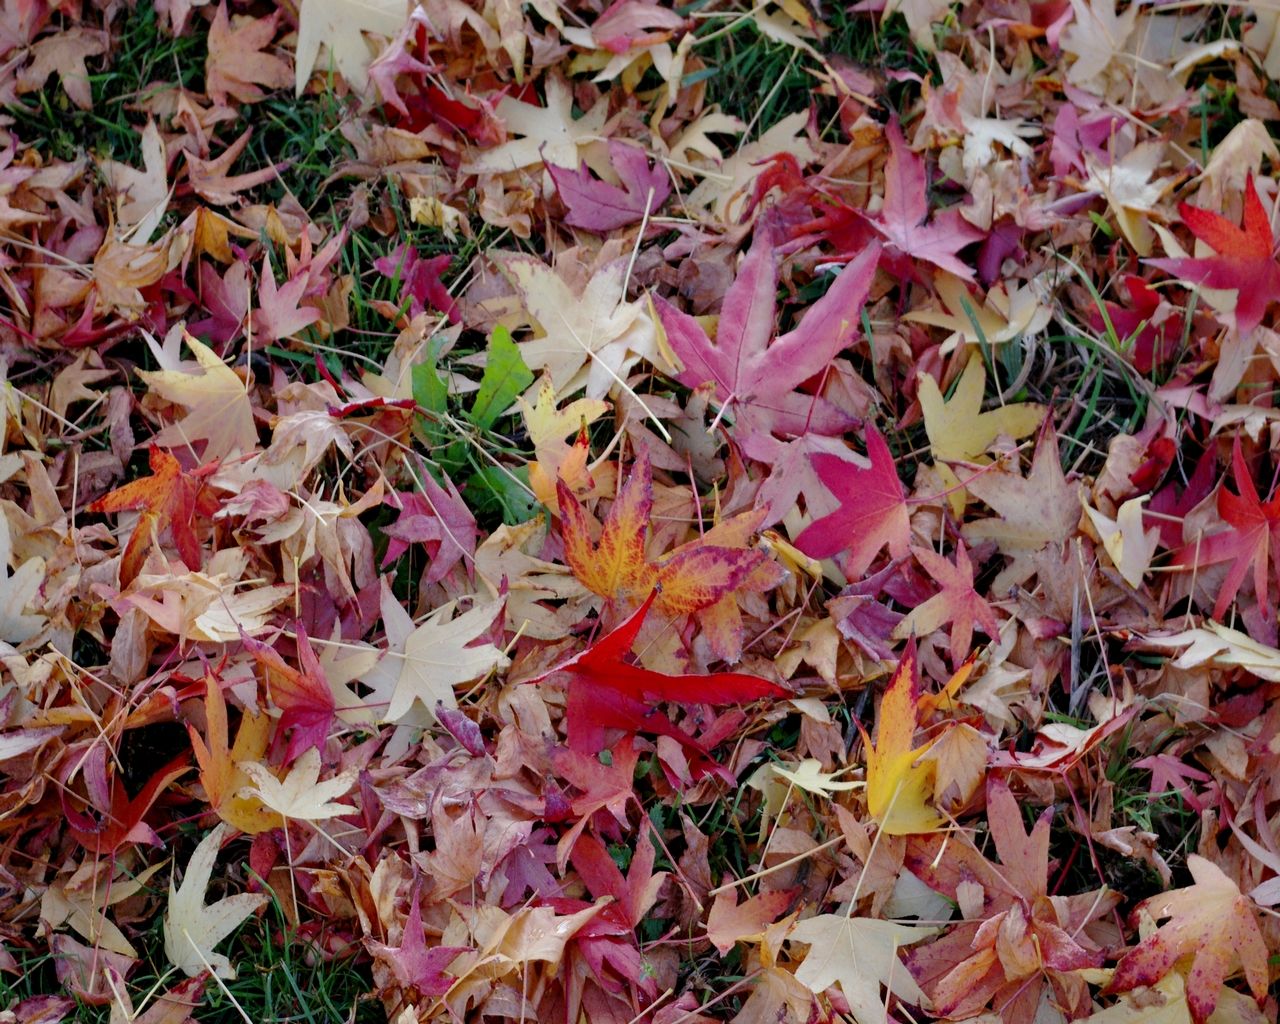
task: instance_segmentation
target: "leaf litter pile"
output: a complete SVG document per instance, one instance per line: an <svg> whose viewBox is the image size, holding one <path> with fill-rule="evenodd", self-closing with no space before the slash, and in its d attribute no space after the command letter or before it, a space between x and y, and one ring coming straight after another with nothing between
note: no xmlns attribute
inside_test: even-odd
<svg viewBox="0 0 1280 1024"><path fill-rule="evenodd" d="M0 939L0 1016L5 1022L247 1020L601 1022L1274 1022L1280 959L1280 457L1277 208L1280 18L1273 5L1047 0L695 3L680 9L640 0L305 0L7 1L0 8L0 361ZM296 1008L340 974L350 982L323 1012ZM280 964L314 979L264 1002Z"/></svg>

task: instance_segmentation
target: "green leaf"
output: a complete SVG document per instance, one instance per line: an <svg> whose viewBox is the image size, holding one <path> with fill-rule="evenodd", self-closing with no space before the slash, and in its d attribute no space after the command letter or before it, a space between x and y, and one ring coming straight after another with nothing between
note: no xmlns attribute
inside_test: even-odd
<svg viewBox="0 0 1280 1024"><path fill-rule="evenodd" d="M505 327L498 325L491 336L485 369L474 404L467 415L471 422L482 429L490 429L521 393L532 384L534 377L523 360L518 348Z"/></svg>
<svg viewBox="0 0 1280 1024"><path fill-rule="evenodd" d="M487 466L473 475L465 487L469 504L478 518L488 514L500 515L503 522L509 525L517 525L535 517L539 513L541 506L528 487L528 476L526 467L505 470L494 466Z"/></svg>
<svg viewBox="0 0 1280 1024"><path fill-rule="evenodd" d="M448 389L437 368L444 339L432 338L428 345L425 361L412 367L411 380L413 398L424 414L418 417L417 426L420 434L429 447L434 449L445 444L451 439L441 419L431 414L445 414L448 409Z"/></svg>
<svg viewBox="0 0 1280 1024"><path fill-rule="evenodd" d="M446 411L448 395L446 383L441 379L437 369L443 339L432 339L428 346L425 360L413 367L411 376L413 399L423 410L439 413Z"/></svg>

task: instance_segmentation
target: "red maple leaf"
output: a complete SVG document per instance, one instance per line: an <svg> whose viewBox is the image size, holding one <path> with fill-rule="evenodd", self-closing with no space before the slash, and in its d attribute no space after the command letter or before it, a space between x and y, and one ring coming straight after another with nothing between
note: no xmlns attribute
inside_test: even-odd
<svg viewBox="0 0 1280 1024"><path fill-rule="evenodd" d="M70 790L62 790L62 806L69 833L77 843L97 856L111 856L126 843L144 843L157 846L163 845L160 838L143 819L166 788L189 769L188 754L184 753L159 768L144 785L135 797L130 799L121 774L114 774L111 782L109 810L98 820L73 808L70 802L75 796Z"/></svg>
<svg viewBox="0 0 1280 1024"><path fill-rule="evenodd" d="M1280 292L1280 267L1274 259L1275 242L1269 217L1258 195L1251 173L1246 180L1242 226L1238 227L1217 213L1183 203L1179 203L1179 215L1195 237L1209 245L1218 254L1210 258L1148 259L1150 264L1201 286L1225 289L1237 289L1236 323L1240 332L1248 333L1259 325L1272 298Z"/></svg>
<svg viewBox="0 0 1280 1024"><path fill-rule="evenodd" d="M808 525L796 539L796 546L810 557L825 558L847 549L844 570L848 579L859 579L886 543L893 558L901 558L907 554L910 541L910 525L905 496L888 446L873 426L868 425L865 433L871 466L861 469L836 456L821 454L811 456L814 466L825 485L840 502L839 508Z"/></svg>
<svg viewBox="0 0 1280 1024"><path fill-rule="evenodd" d="M219 500L205 485L204 478L216 470L218 463L214 461L191 472L185 471L175 456L152 444L149 451L150 476L137 479L90 503L85 510L91 513L116 513L128 510L143 510L122 555L120 567L121 586L127 586L140 571L152 534L168 528L174 544L185 565L194 572L202 566L203 557L195 526L198 517L211 515L219 509Z"/></svg>
<svg viewBox="0 0 1280 1024"><path fill-rule="evenodd" d="M1173 564L1193 567L1231 561L1231 566L1221 586L1212 614L1214 618L1221 619L1238 592L1248 572L1252 567L1255 593L1260 607L1267 610L1269 589L1268 566L1273 559L1280 570L1280 495L1274 495L1265 502L1260 499L1247 467L1237 438L1233 451L1233 475L1239 494L1233 494L1224 487L1219 490L1217 506L1220 517L1234 528L1186 543L1174 553Z"/></svg>
<svg viewBox="0 0 1280 1024"><path fill-rule="evenodd" d="M612 896L615 901L605 913L616 913L628 928L638 927L656 900L659 888L667 875L666 871L654 873L655 851L648 831L644 830L635 845L635 851L625 878L601 841L591 834L579 838L573 849L570 861L594 897Z"/></svg>
<svg viewBox="0 0 1280 1024"><path fill-rule="evenodd" d="M734 672L672 675L640 667L627 660L646 617L659 591L655 589L640 607L611 632L580 653L528 681L536 684L554 676L567 677L566 734L570 750L591 754L605 748L605 731L618 730L628 734L643 733L670 736L702 757L695 771L704 774L715 769L707 749L694 737L678 727L655 706L662 701L685 705L745 703L766 697L789 697L788 690L758 677Z"/></svg>
<svg viewBox="0 0 1280 1024"><path fill-rule="evenodd" d="M1184 327L1183 317L1164 301L1160 293L1139 276L1130 274L1123 277L1121 282L1129 300L1129 306L1105 302L1106 318L1096 309L1090 312L1090 326L1097 332L1103 332L1109 319L1117 338L1122 343L1132 338L1131 358L1135 368L1144 375L1149 374L1155 366L1164 364L1172 359L1182 338Z"/></svg>

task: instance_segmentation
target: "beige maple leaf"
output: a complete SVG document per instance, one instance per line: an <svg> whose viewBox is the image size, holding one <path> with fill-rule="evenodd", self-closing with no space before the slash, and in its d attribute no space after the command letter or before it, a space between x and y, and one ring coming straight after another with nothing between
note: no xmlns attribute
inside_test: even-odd
<svg viewBox="0 0 1280 1024"><path fill-rule="evenodd" d="M746 130L746 124L738 118L724 113L715 105L705 110L693 121L688 124L665 145L659 136L654 139L655 146L666 149L666 163L686 173L702 173L693 161L700 159L719 164L725 157L719 146L709 137L714 134L737 135Z"/></svg>
<svg viewBox="0 0 1280 1024"><path fill-rule="evenodd" d="M929 1001L898 957L898 950L936 933L937 929L909 926L881 920L849 917L843 914L825 914L800 921L788 936L792 941L809 944L810 948L796 972L796 978L817 995L838 983L858 1024L881 1024L885 1019L885 1001L881 994L882 986L907 1003L928 1008Z"/></svg>
<svg viewBox="0 0 1280 1024"><path fill-rule="evenodd" d="M42 38L30 47L30 63L17 74L17 92L21 94L41 90L50 75L56 72L67 95L81 110L91 110L93 103L86 59L106 53L108 49L108 33L81 27L72 27Z"/></svg>
<svg viewBox="0 0 1280 1024"><path fill-rule="evenodd" d="M1031 469L1025 478L1010 472L986 472L968 481L968 490L998 513L1000 518L979 519L965 524L961 533L970 544L984 540L994 540L1002 553L1013 560L990 585L994 593L1005 593L1011 585L1023 583L1036 571L1032 556L1049 545L1063 543L1075 532L1082 506L1079 490L1067 482L1061 468L1056 435L1046 430L1038 444Z"/></svg>
<svg viewBox="0 0 1280 1024"><path fill-rule="evenodd" d="M686 199L686 206L692 209L709 208L718 219L726 224L736 222L742 215L750 198L755 181L764 170L770 158L784 153L793 156L802 168L816 159L817 154L805 135L808 117L807 111L799 111L782 119L753 142L743 145L734 155L723 161L718 170L705 172L703 179Z"/></svg>
<svg viewBox="0 0 1280 1024"><path fill-rule="evenodd" d="M0 641L10 644L22 644L39 634L46 624L44 615L26 613L45 580L45 560L39 557L28 559L10 576L9 569L12 547L10 528L7 516L0 512Z"/></svg>
<svg viewBox="0 0 1280 1024"><path fill-rule="evenodd" d="M264 453L253 462L251 470L254 479L267 480L281 490L287 492L297 487L326 455L331 447L335 447L350 460L354 458L353 448L343 423L325 410L300 410L279 418L273 424L272 442Z"/></svg>
<svg viewBox="0 0 1280 1024"><path fill-rule="evenodd" d="M841 780L837 778L848 769L832 773L823 772L821 762L814 758L808 758L791 768L784 767L776 763L772 765L773 773L793 786L811 794L831 798L835 792L851 790L864 787L865 782L857 780Z"/></svg>
<svg viewBox="0 0 1280 1024"><path fill-rule="evenodd" d="M387 701L384 722L402 722L418 701L433 714L438 703L450 708L457 708L453 687L471 681L507 664L506 655L491 643L473 644L490 627L503 609L501 601L481 605L453 618L456 602L450 602L435 610L396 645L400 650L389 650L378 667L384 671L364 677L364 681L375 689L369 702Z"/></svg>
<svg viewBox="0 0 1280 1024"><path fill-rule="evenodd" d="M624 383L627 373L642 359L660 368L668 365L659 351L654 323L640 303L625 300L626 261L615 261L597 271L578 295L558 273L534 257L496 252L493 256L506 277L515 285L525 308L540 329L541 335L518 345L528 368L549 373L558 398L585 386L587 398L598 400Z"/></svg>
<svg viewBox="0 0 1280 1024"><path fill-rule="evenodd" d="M521 524L499 526L478 548L475 555L476 576L487 584L495 600L506 586L507 621L524 636L544 640L557 640L566 636L573 623L574 611L543 602L558 602L585 597L588 592L567 567L541 558L532 553L542 549L547 531L545 519L539 517Z"/></svg>
<svg viewBox="0 0 1280 1024"><path fill-rule="evenodd" d="M1137 146L1122 158L1106 165L1091 153L1084 154L1089 175L1085 186L1102 194L1106 199L1121 231L1140 256L1150 256L1155 236L1144 215L1154 210L1174 183L1172 176L1152 181L1152 177L1163 158L1164 143L1148 142Z"/></svg>
<svg viewBox="0 0 1280 1024"><path fill-rule="evenodd" d="M256 798L265 806L289 820L318 821L354 812L355 806L332 802L350 790L357 777L356 769L348 769L323 782L319 781L321 767L320 752L312 746L296 760L284 779L277 778L264 764L252 761L239 762L237 766L253 783L242 791L242 795Z"/></svg>
<svg viewBox="0 0 1280 1024"><path fill-rule="evenodd" d="M112 160L101 160L99 167L116 200L115 220L118 227L129 229L124 240L137 244L148 243L165 214L169 192L167 177L167 164L164 144L154 120L149 119L141 138L142 170Z"/></svg>
<svg viewBox="0 0 1280 1024"><path fill-rule="evenodd" d="M288 63L279 57L263 51L275 36L279 12L263 18L237 15L234 19L228 18L225 0L222 1L208 32L208 52L205 71L206 90L210 98L224 104L229 96L240 103L251 103L263 98L262 88L275 89L287 86L292 77Z"/></svg>
<svg viewBox="0 0 1280 1024"><path fill-rule="evenodd" d="M57 373L50 390L49 405L58 416L66 418L70 405L80 401L98 402L104 396L89 386L114 375L115 371L104 366L101 356L95 349L85 349L80 352L75 361Z"/></svg>
<svg viewBox="0 0 1280 1024"><path fill-rule="evenodd" d="M407 0L301 0L295 62L295 93L301 96L317 62L322 44L326 49L330 66L341 75L356 93L363 94L368 84L368 67L374 57L365 33L389 38L396 35L409 19Z"/></svg>
<svg viewBox="0 0 1280 1024"><path fill-rule="evenodd" d="M93 278L100 313L116 312L131 320L137 320L148 305L140 290L156 283L169 271L176 267L186 247L186 237L171 230L153 242L145 245L129 243L114 232L109 232L93 259Z"/></svg>
<svg viewBox="0 0 1280 1024"><path fill-rule="evenodd" d="M1204 628L1194 628L1166 636L1147 636L1146 641L1157 646L1186 648L1173 663L1175 667L1184 669L1209 664L1224 668L1240 667L1259 678L1272 682L1280 682L1280 650L1257 641L1246 634L1216 622L1206 621Z"/></svg>
<svg viewBox="0 0 1280 1024"><path fill-rule="evenodd" d="M603 177L610 178L614 173L603 149L598 152L582 151L591 143L600 141L607 117L608 98L603 97L576 121L572 115L573 97L569 85L557 76L546 79L546 106L537 106L505 95L499 102L496 111L511 132L523 136L481 152L461 167L462 174L503 173L546 163L577 170L582 158Z"/></svg>
<svg viewBox="0 0 1280 1024"><path fill-rule="evenodd" d="M952 331L939 350L947 354L962 344L976 346L1000 344L1043 331L1050 321L1053 310L1034 281L1023 285L995 282L983 300L970 294L964 282L951 273L941 272L935 278L937 301L903 316L906 320L934 325Z"/></svg>
<svg viewBox="0 0 1280 1024"><path fill-rule="evenodd" d="M215 953L214 948L231 934L249 917L268 902L268 895L245 893L229 896L209 905L203 903L221 842L230 831L228 825L220 824L200 842L187 864L181 886L176 888L171 880L169 901L163 924L165 953L170 962L191 977L210 969L219 978L230 980L236 977L235 969L225 955Z"/></svg>
<svg viewBox="0 0 1280 1024"><path fill-rule="evenodd" d="M1120 506L1114 519L1087 505L1085 509L1113 564L1128 584L1135 588L1140 587L1159 544L1159 531L1155 529L1144 530L1142 505L1147 496L1127 500Z"/></svg>
<svg viewBox="0 0 1280 1024"><path fill-rule="evenodd" d="M203 461L210 461L238 453L250 453L257 447L258 437L251 403L244 382L208 347L185 331L184 340L204 372L199 374L168 370L137 372L153 393L166 401L186 407L188 412L182 419L165 427L153 437L153 444L172 447L190 446L204 440Z"/></svg>
<svg viewBox="0 0 1280 1024"><path fill-rule="evenodd" d="M1071 0L1075 18L1063 31L1060 38L1063 52L1076 58L1067 73L1068 82L1081 85L1094 85L1124 48L1133 31L1139 11L1137 6L1130 6L1122 13L1117 13L1116 0Z"/></svg>
<svg viewBox="0 0 1280 1024"><path fill-rule="evenodd" d="M881 27L894 12L901 12L908 26L913 42L924 51L931 52L935 49L933 26L950 12L951 0L890 0L885 5L881 19Z"/></svg>
<svg viewBox="0 0 1280 1024"><path fill-rule="evenodd" d="M118 866L112 861L87 860L67 878L60 878L45 890L40 902L40 917L42 924L52 930L68 925L96 947L125 956L136 957L137 952L116 924L106 916L108 908L134 896L145 889L147 880L164 866L160 862L131 877L126 873L118 874Z"/></svg>
<svg viewBox="0 0 1280 1024"><path fill-rule="evenodd" d="M180 574L144 573L138 577L129 593L122 596L121 600L138 608L161 628L185 641L228 643L239 639L242 631L252 636L265 628L274 609L295 596L295 588L283 584L253 587L236 591L237 583L226 573L187 572ZM215 555L215 562L224 552Z"/></svg>
<svg viewBox="0 0 1280 1024"><path fill-rule="evenodd" d="M932 375L922 374L919 379L918 395L933 456L939 463L936 468L954 514L962 517L967 501L967 494L955 472L946 462L988 462L984 455L995 440L1002 435L1016 441L1033 432L1043 421L1046 411L1043 406L1031 403L1008 405L985 412L981 410L986 384L986 372L982 358L973 357L969 360L949 399L945 399Z"/></svg>

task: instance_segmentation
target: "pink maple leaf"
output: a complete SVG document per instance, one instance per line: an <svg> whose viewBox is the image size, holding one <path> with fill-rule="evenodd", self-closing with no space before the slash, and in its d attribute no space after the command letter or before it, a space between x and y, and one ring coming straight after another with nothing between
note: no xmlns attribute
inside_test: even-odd
<svg viewBox="0 0 1280 1024"><path fill-rule="evenodd" d="M221 276L211 263L202 260L199 266L199 301L209 316L192 322L190 328L193 334L204 337L216 344L225 344L240 335L248 318L251 291L249 263L236 260Z"/></svg>
<svg viewBox="0 0 1280 1024"><path fill-rule="evenodd" d="M873 280L880 249L873 244L843 268L825 295L813 305L795 329L773 340L776 312L777 266L776 237L771 225L758 224L752 245L724 299L714 343L698 321L659 297L654 298L669 343L685 367L676 378L691 389L713 381L717 402L732 408L736 416L749 408L749 433L759 430L794 437L810 431L829 435L838 434L852 425L851 417L833 404L795 390L802 382L821 373L860 330L859 316Z"/></svg>
<svg viewBox="0 0 1280 1024"><path fill-rule="evenodd" d="M1192 782L1209 782L1213 778L1208 773L1187 764L1183 761L1168 754L1160 753L1135 761L1133 766L1150 771L1151 777L1148 792L1152 795L1158 795L1169 790L1176 792L1198 814L1206 808L1191 787Z"/></svg>
<svg viewBox="0 0 1280 1024"><path fill-rule="evenodd" d="M447 489L441 486L427 473L422 473L422 492L394 492L386 499L388 504L401 510L400 517L383 531L389 539L388 548L382 564L384 568L401 556L412 543L424 543L431 561L426 577L428 583L440 582L453 567L464 560L470 566L476 549L477 529L474 518L453 483L446 479Z"/></svg>
<svg viewBox="0 0 1280 1024"><path fill-rule="evenodd" d="M924 161L907 147L897 122L893 119L885 129L891 151L885 169L885 189L884 202L878 215L867 220L884 238L898 258L893 260L895 276L906 277L912 273L910 257L930 263L966 281L973 281L973 269L956 256L958 249L984 238L984 232L965 221L957 209L949 209L929 217Z"/></svg>
<svg viewBox="0 0 1280 1024"><path fill-rule="evenodd" d="M418 886L415 885L410 900L410 907L404 923L399 946L392 946L369 939L370 952L387 962L400 986L415 988L422 997L436 998L445 995L459 979L444 973L444 969L460 954L468 951L471 947L428 946L420 911Z"/></svg>
<svg viewBox="0 0 1280 1024"><path fill-rule="evenodd" d="M252 322L255 341L260 343L279 340L290 337L321 318L320 310L310 307L299 307L298 303L302 298L308 282L307 275L301 274L277 288L269 257L264 255L259 284L258 308L252 312Z"/></svg>
<svg viewBox="0 0 1280 1024"><path fill-rule="evenodd" d="M547 168L568 211L566 221L569 225L600 233L609 232L640 221L660 208L671 193L671 183L665 167L657 163L650 165L647 154L638 146L611 139L609 143L610 160L622 186L592 177L585 163L577 171L548 164Z"/></svg>
<svg viewBox="0 0 1280 1024"><path fill-rule="evenodd" d="M968 655L975 625L994 639L999 636L999 622L990 604L975 590L973 567L962 540L957 546L954 564L938 553L926 548L912 547L912 552L920 564L940 586L941 590L914 609L903 625L909 623L923 633L950 621L950 652L953 665L959 665Z"/></svg>

